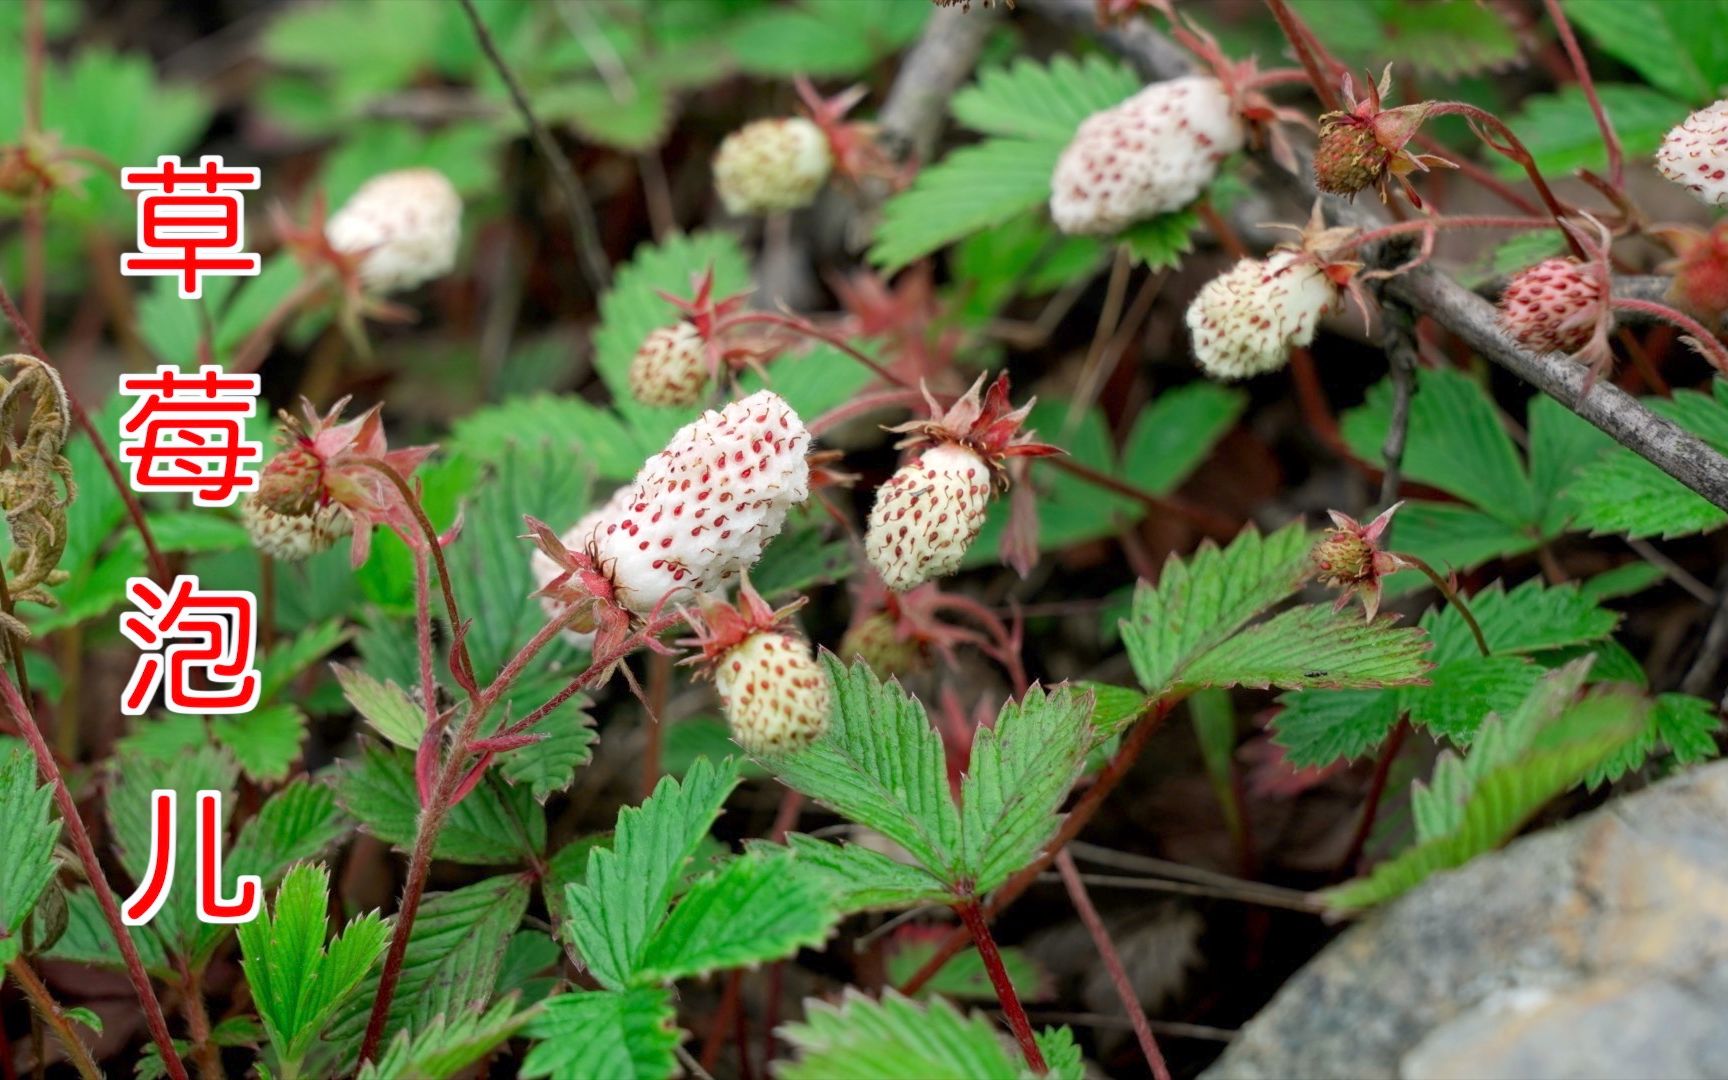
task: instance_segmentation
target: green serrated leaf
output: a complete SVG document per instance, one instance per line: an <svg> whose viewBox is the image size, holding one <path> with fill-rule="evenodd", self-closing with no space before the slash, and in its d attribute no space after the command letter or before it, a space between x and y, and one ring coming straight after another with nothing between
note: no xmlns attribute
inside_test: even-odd
<svg viewBox="0 0 1728 1080"><path fill-rule="evenodd" d="M326 927L329 898L329 872L321 866L303 865L288 873L268 910L237 928L243 967L252 997L273 1047L285 1063L299 1063L341 1005L355 992L389 943L389 926L374 912L354 919L326 946Z"/></svg>
<svg viewBox="0 0 1728 1080"><path fill-rule="evenodd" d="M1279 699L1283 707L1274 720L1274 742L1285 749L1289 762L1296 767L1321 767L1341 759L1355 759L1379 744L1389 734L1401 715L1399 693L1379 690L1364 691L1306 692L1287 694Z"/></svg>
<svg viewBox="0 0 1728 1080"><path fill-rule="evenodd" d="M1121 474L1137 486L1158 495L1169 495L1207 458L1219 440L1233 428L1249 402L1246 393L1202 380L1163 392L1141 411L1124 444L1121 456Z"/></svg>
<svg viewBox="0 0 1728 1080"><path fill-rule="evenodd" d="M1714 758L1719 752L1716 739L1723 725L1719 711L1706 700L1683 694L1664 694L1657 697L1651 707L1643 730L1592 771L1586 782L1592 787L1615 781L1643 766L1659 746L1666 746L1675 765L1683 766Z"/></svg>
<svg viewBox="0 0 1728 1080"><path fill-rule="evenodd" d="M124 968L125 961L93 891L86 886L66 890L67 925L60 937L44 954L48 957L66 962L118 970ZM153 973L167 973L169 969L167 956L160 939L149 926L128 927L129 933L146 969Z"/></svg>
<svg viewBox="0 0 1728 1080"><path fill-rule="evenodd" d="M35 760L27 750L17 746L0 759L0 847L0 866L6 869L0 876L0 939L22 934L31 912L57 868L54 851L61 825L52 817L53 788L37 784Z"/></svg>
<svg viewBox="0 0 1728 1080"><path fill-rule="evenodd" d="M871 262L886 270L895 270L974 232L1002 224L1022 212L1044 204L1049 198L1051 174L1062 149L1062 143L994 138L983 143L955 149L937 163L921 170L911 186L885 202L870 253Z"/></svg>
<svg viewBox="0 0 1728 1080"><path fill-rule="evenodd" d="M254 781L272 783L283 780L300 754L300 746L306 734L306 717L296 705L276 704L255 709L248 713L211 717L210 730L215 739L233 753L243 772Z"/></svg>
<svg viewBox="0 0 1728 1080"><path fill-rule="evenodd" d="M451 892L427 894L417 914L405 955L402 973L385 1028L386 1040L405 1032L416 1039L438 1022L479 1012L493 996L508 942L521 923L532 890L522 875L490 878ZM377 979L372 977L361 992L337 1013L328 1037L349 1069L330 1068L329 1075L348 1072L371 1010Z"/></svg>
<svg viewBox="0 0 1728 1080"><path fill-rule="evenodd" d="M1342 910L1373 905L1400 895L1434 873L1460 865L1506 841L1533 814L1554 797L1580 782L1639 733L1647 705L1632 694L1601 694L1574 701L1590 663L1584 659L1544 678L1509 718L1485 722L1473 747L1462 760L1448 753L1438 762L1432 783L1412 791L1412 805L1420 839L1414 847L1376 868L1372 874L1324 893L1330 906Z"/></svg>
<svg viewBox="0 0 1728 1080"><path fill-rule="evenodd" d="M1583 167L1600 172L1606 169L1607 152L1590 104L1578 85L1572 84L1554 93L1532 95L1524 99L1517 113L1506 119L1512 129L1521 133L1539 168L1548 176L1566 176ZM1611 117L1625 154L1633 160L1652 156L1669 130L1685 118L1690 109L1686 103L1666 93L1644 86L1609 83L1596 85L1603 109ZM1523 178L1523 168L1501 159L1495 170L1507 178Z"/></svg>
<svg viewBox="0 0 1728 1080"><path fill-rule="evenodd" d="M1175 686L1186 689L1213 687L1360 689L1411 684L1422 680L1429 668L1427 639L1419 628L1395 626L1391 617L1366 622L1353 610L1336 610L1330 605L1303 605L1243 630L1188 662Z"/></svg>
<svg viewBox="0 0 1728 1080"><path fill-rule="evenodd" d="M961 843L957 870L977 894L987 893L1031 861L1060 826L1059 807L1078 778L1093 740L1091 696L1064 687L1047 695L1035 686L1019 701L1006 703L993 726L980 728L975 735L967 772L961 784Z"/></svg>
<svg viewBox="0 0 1728 1080"><path fill-rule="evenodd" d="M810 878L793 873L791 853L760 848L728 861L722 869L694 880L645 947L637 978L664 982L784 958L802 948L820 945L832 930L839 916Z"/></svg>
<svg viewBox="0 0 1728 1080"><path fill-rule="evenodd" d="M425 711L408 698L407 694L393 682L373 678L364 671L333 663L331 668L348 702L375 731L397 747L413 750L419 746L426 726Z"/></svg>
<svg viewBox="0 0 1728 1080"><path fill-rule="evenodd" d="M1113 107L1141 89L1143 83L1127 64L1094 54L1078 60L1059 54L1046 65L1022 56L1007 67L992 67L981 71L975 83L955 93L949 108L958 123L984 134L1047 141L1066 146L1080 123L1096 112Z"/></svg>
<svg viewBox="0 0 1728 1080"><path fill-rule="evenodd" d="M849 989L838 1005L811 999L803 1022L782 1027L782 1035L797 1052L797 1059L780 1064L780 1075L788 1080L886 1080L915 1076L925 1080L1022 1080L1033 1075L1023 1061L1014 1056L999 1030L981 1014L963 1016L940 998L922 1004L890 990L878 1002L853 989Z"/></svg>
<svg viewBox="0 0 1728 1080"><path fill-rule="evenodd" d="M1583 469L1564 494L1576 510L1574 524L1596 535L1621 534L1634 539L1650 537L1671 538L1716 530L1728 522L1728 514L1687 488L1643 458L1624 450L1611 452Z"/></svg>
<svg viewBox="0 0 1728 1080"><path fill-rule="evenodd" d="M680 780L665 776L641 806L621 811L611 847L591 850L585 880L564 890L570 936L594 977L610 989L622 989L638 982L651 940L663 920L686 865L709 830L739 778L729 762L716 766L701 760Z"/></svg>
<svg viewBox="0 0 1728 1080"><path fill-rule="evenodd" d="M436 857L478 865L515 863L542 849L545 843L545 816L530 791L483 782L451 810L436 844ZM412 846L419 817L419 802L411 754L390 748L368 745L355 757L339 763L334 775L336 797L345 810L377 837L406 851Z"/></svg>
<svg viewBox="0 0 1728 1080"><path fill-rule="evenodd" d="M1124 230L1118 238L1140 264L1151 270L1167 269L1179 265L1183 257L1193 250L1193 234L1200 224L1196 211L1187 208L1163 214L1138 222Z"/></svg>
<svg viewBox="0 0 1728 1080"><path fill-rule="evenodd" d="M567 993L545 1001L541 1014L530 1023L526 1032L535 1041L522 1065L522 1077L579 1077L612 1080L664 1080L676 1071L674 1052L680 1041L670 990L655 988L637 988L629 990Z"/></svg>
<svg viewBox="0 0 1728 1080"><path fill-rule="evenodd" d="M500 773L509 784L526 786L536 800L543 803L553 794L567 789L574 782L575 772L592 758L592 745L596 739L592 718L585 710L590 702L578 695L539 721L528 733L543 736L541 741L503 754L499 759ZM555 690L539 696L548 699Z"/></svg>
<svg viewBox="0 0 1728 1080"><path fill-rule="evenodd" d="M503 999L484 1013L468 1013L449 1019L440 1016L412 1036L406 1031L399 1033L377 1060L361 1067L359 1080L442 1080L461 1072L499 1048L534 1016L533 1011L518 1011L518 1003L513 995Z"/></svg>
<svg viewBox="0 0 1728 1080"><path fill-rule="evenodd" d="M1122 636L1140 683L1154 697L1162 697L1184 681L1186 669L1232 636L1247 623L1294 593L1309 570L1310 536L1301 525L1293 525L1265 537L1251 526L1222 550L1208 541L1187 559L1169 559L1156 585L1144 581L1136 588L1131 617L1121 624Z"/></svg>
<svg viewBox="0 0 1728 1080"><path fill-rule="evenodd" d="M1525 657L1502 655L1486 657L1474 655L1438 665L1429 673L1429 686L1409 689L1401 695L1401 706L1409 712L1410 721L1459 745L1469 744L1486 715L1515 708L1526 696L1543 674L1542 669Z"/></svg>
<svg viewBox="0 0 1728 1080"><path fill-rule="evenodd" d="M878 909L902 909L951 899L951 893L941 880L920 867L912 866L857 844L826 841L793 833L786 838L794 857L791 869L796 876L810 878L818 886L826 904L842 914Z"/></svg>
<svg viewBox="0 0 1728 1080"><path fill-rule="evenodd" d="M1598 47L1632 67L1651 84L1697 107L1717 99L1728 85L1728 43L1723 42L1719 27L1728 24L1728 4L1721 0L1690 0L1684 3L1671 3L1666 0L1565 0L1566 13Z"/></svg>
<svg viewBox="0 0 1728 1080"><path fill-rule="evenodd" d="M876 830L907 850L923 866L951 883L960 858L961 819L948 788L945 752L922 707L895 682L882 683L865 663L845 664L825 651L822 658L834 696L827 731L810 746L765 762L783 782L830 807L852 821Z"/></svg>
<svg viewBox="0 0 1728 1080"><path fill-rule="evenodd" d="M1520 655L1598 641L1611 635L1621 616L1599 606L1575 584L1552 586L1533 578L1508 591L1498 580L1466 599L1494 657ZM1439 663L1478 656L1480 651L1460 611L1449 606L1425 613L1420 624L1431 634L1434 660Z"/></svg>

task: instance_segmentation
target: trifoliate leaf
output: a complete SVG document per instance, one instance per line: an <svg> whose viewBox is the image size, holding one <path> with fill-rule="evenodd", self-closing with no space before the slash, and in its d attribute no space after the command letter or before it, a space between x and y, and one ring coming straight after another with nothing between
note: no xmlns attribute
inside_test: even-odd
<svg viewBox="0 0 1728 1080"><path fill-rule="evenodd" d="M592 850L583 883L570 885L565 891L570 936L593 976L608 988L621 989L637 983L651 939L661 924L688 863L709 830L739 778L729 761L718 766L701 760L680 780L665 776L641 806L621 811L611 847Z"/></svg>
<svg viewBox="0 0 1728 1080"><path fill-rule="evenodd" d="M53 788L37 784L35 759L26 749L15 747L0 760L0 849L0 909L0 939L22 934L31 912L56 870L54 851L61 825L52 816Z"/></svg>
<svg viewBox="0 0 1728 1080"><path fill-rule="evenodd" d="M288 873L266 912L236 928L248 987L272 1045L283 1062L298 1064L331 1020L339 1006L357 990L388 944L390 927L374 912L355 919L326 946L326 925L329 906L328 872L321 866L303 865Z"/></svg>
<svg viewBox="0 0 1728 1080"><path fill-rule="evenodd" d="M680 1041L671 991L659 988L637 988L628 990L567 993L547 1000L526 1031L535 1041L523 1063L521 1074L524 1078L553 1077L604 1078L608 1080L664 1080L676 1071L674 1052Z"/></svg>

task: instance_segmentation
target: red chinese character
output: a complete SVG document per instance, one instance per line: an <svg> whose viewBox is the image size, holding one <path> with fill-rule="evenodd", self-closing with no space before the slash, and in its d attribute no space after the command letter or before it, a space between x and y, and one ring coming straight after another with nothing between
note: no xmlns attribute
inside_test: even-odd
<svg viewBox="0 0 1728 1080"><path fill-rule="evenodd" d="M206 923L244 923L255 919L261 910L261 879L256 875L241 875L237 880L237 893L231 900L220 896L221 868L221 791L210 789L197 792L195 887L197 919ZM176 792L171 789L157 789L152 792L150 850L145 874L134 893L121 905L122 921L128 925L144 925L154 919L171 891L177 854L176 815Z"/></svg>
<svg viewBox="0 0 1728 1080"><path fill-rule="evenodd" d="M120 632L146 653L141 656L122 698L122 712L138 716L148 709L159 689L165 686L165 708L184 715L246 713L256 705L260 691L260 675L253 666L256 648L255 596L245 591L203 591L195 574L176 577L171 594L165 594L151 579L141 577L129 579L126 592L141 611L124 613L120 620Z"/></svg>
<svg viewBox="0 0 1728 1080"><path fill-rule="evenodd" d="M254 276L260 272L260 255L244 252L243 198L238 191L260 187L260 171L256 168L224 168L221 156L203 156L198 170L181 170L178 155L159 156L156 168L122 168L121 187L146 192L139 198L138 252L121 254L121 273L127 276L179 276L179 296L190 300L201 297L201 275Z"/></svg>
<svg viewBox="0 0 1728 1080"><path fill-rule="evenodd" d="M122 375L119 382L120 394L141 398L121 419L121 458L131 461L131 486L136 490L192 492L198 506L227 506L242 492L256 489L259 475L242 470L243 463L262 460L262 443L244 440L244 419L255 415L260 384L258 375L227 375L217 366L205 365L194 375L161 365L154 375Z"/></svg>

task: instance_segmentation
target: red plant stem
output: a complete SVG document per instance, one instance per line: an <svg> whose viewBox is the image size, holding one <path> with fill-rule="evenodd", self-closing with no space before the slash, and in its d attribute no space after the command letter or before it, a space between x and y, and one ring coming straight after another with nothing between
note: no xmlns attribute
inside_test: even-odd
<svg viewBox="0 0 1728 1080"><path fill-rule="evenodd" d="M426 733L428 737L436 729L438 720L437 691L434 675L434 656L431 623L429 565L427 553L417 543L411 546L415 572L416 634L420 679L426 719Z"/></svg>
<svg viewBox="0 0 1728 1080"><path fill-rule="evenodd" d="M147 1027L172 1080L188 1080L186 1069L173 1047L161 1005L130 934L122 921L118 905L104 875L88 833L54 757L35 720L11 679L0 667L0 700L11 715L20 733L35 754L41 775L54 788L54 797L73 847L124 959L126 970L140 1004Z"/></svg>
<svg viewBox="0 0 1728 1080"><path fill-rule="evenodd" d="M1554 221L1545 217L1539 218L1483 215L1479 216L1460 216L1450 217L1433 217L1391 224L1352 237L1341 246L1340 251L1354 249L1399 235L1451 228L1530 229L1552 229L1556 227Z"/></svg>
<svg viewBox="0 0 1728 1080"><path fill-rule="evenodd" d="M1171 1075L1127 971L1105 925L1092 902L1070 852L1064 850L1057 854L1055 863L1074 906L1099 953L1118 996L1127 1014L1143 1054L1156 1080L1171 1080Z"/></svg>
<svg viewBox="0 0 1728 1080"><path fill-rule="evenodd" d="M651 654L648 661L647 705L644 716L646 743L643 755L640 797L645 800L654 791L662 772L663 717L669 695L672 676L672 658L659 654Z"/></svg>
<svg viewBox="0 0 1728 1080"><path fill-rule="evenodd" d="M1398 558L1423 573L1442 594L1450 605L1457 610L1471 631L1481 655L1486 657L1491 655L1491 651L1481 628L1467 603L1448 580L1437 572L1430 564L1418 557L1407 553L1399 552Z"/></svg>
<svg viewBox="0 0 1728 1080"><path fill-rule="evenodd" d="M1518 163L1525 171L1543 204L1557 224L1561 224L1568 210L1553 193L1525 145L1505 123L1491 113L1463 102L1442 102L1434 105L1429 116L1457 115L1464 117L1484 143L1497 152ZM1586 255L1576 237L1563 229L1568 244L1575 256L1582 260Z"/></svg>
<svg viewBox="0 0 1728 1080"><path fill-rule="evenodd" d="M712 1070L716 1064L726 1038L733 1028L733 1014L740 1009L743 969L735 969L729 975L718 1006L712 1016L709 1029L700 1052L699 1063L704 1070Z"/></svg>
<svg viewBox="0 0 1728 1080"><path fill-rule="evenodd" d="M1502 181L1490 171L1468 158L1460 156L1453 163L1461 174L1494 194L1518 210L1533 215L1540 213L1542 208ZM1450 154L1450 149L1438 140L1423 132L1418 132L1414 138L1417 145L1427 152L1443 156Z"/></svg>
<svg viewBox="0 0 1728 1080"><path fill-rule="evenodd" d="M1659 302L1619 297L1613 297L1610 305L1615 309L1639 312L1671 323L1692 336L1699 350L1719 372L1728 375L1728 350L1714 334L1693 318L1674 308Z"/></svg>
<svg viewBox="0 0 1728 1080"><path fill-rule="evenodd" d="M1311 47L1314 43L1304 23L1288 6L1285 0L1267 0L1268 7L1292 47L1325 111L1340 111L1341 104L1330 80L1321 69L1321 61Z"/></svg>
<svg viewBox="0 0 1728 1080"><path fill-rule="evenodd" d="M68 403L74 421L90 440L126 507L129 515L143 542L152 570L152 576L159 585L167 586L172 576L167 561L157 546L141 505L104 441L76 396L68 389ZM10 323L24 350L48 365L52 363L27 321L22 316L4 285L0 282L0 310Z"/></svg>
<svg viewBox="0 0 1728 1080"><path fill-rule="evenodd" d="M1338 877L1345 877L1351 874L1363 855L1387 787L1393 763L1411 732L1409 721L1401 719L1390 733L1379 755L1365 800L1363 812L1346 853L1339 866Z"/></svg>
<svg viewBox="0 0 1728 1080"><path fill-rule="evenodd" d="M19 956L4 966L3 972L17 984L32 1006L36 1016L53 1029L72 1063L83 1080L102 1080L102 1073L65 1014L48 989L23 956ZM42 1046L39 1040L35 1048L35 1071L37 1076L44 1076L46 1068Z"/></svg>
<svg viewBox="0 0 1728 1080"><path fill-rule="evenodd" d="M904 406L915 407L923 403L923 396L919 391L910 389L895 389L861 395L837 406L808 423L806 427L812 436L818 436L836 426L877 409Z"/></svg>
<svg viewBox="0 0 1728 1080"><path fill-rule="evenodd" d="M866 367L884 381L896 385L912 388L912 384L905 378L885 368L879 363L838 336L823 330L807 320L771 312L746 312L726 317L717 323L714 333L718 334L737 325L768 325L777 326L830 345Z"/></svg>
<svg viewBox="0 0 1728 1080"><path fill-rule="evenodd" d="M1602 135L1607 152L1610 183L1615 190L1622 190L1624 183L1623 149L1610 119L1603 108L1586 61L1567 17L1559 0L1543 0Z"/></svg>
<svg viewBox="0 0 1728 1080"><path fill-rule="evenodd" d="M1047 1068L1030 1023L1005 968L983 912L976 899L969 899L954 906L975 943L1009 1025L1029 1066L1039 1075L1045 1074Z"/></svg>
<svg viewBox="0 0 1728 1080"><path fill-rule="evenodd" d="M1156 495L1066 456L1057 455L1041 459L1047 464L1095 486L1137 502L1148 510L1177 516L1189 521L1208 535L1222 539L1234 537L1240 530L1240 523L1227 516L1181 499Z"/></svg>
<svg viewBox="0 0 1728 1080"><path fill-rule="evenodd" d="M1084 829L1106 798L1128 773L1156 730L1160 728L1175 704L1175 698L1160 701L1130 729L1116 753L1065 818L1044 854L1011 877L993 894L984 912L992 919L1026 891L1049 866L1058 852ZM941 942L930 959L898 988L901 993L914 996L956 955L964 949L968 936L965 931L957 929Z"/></svg>

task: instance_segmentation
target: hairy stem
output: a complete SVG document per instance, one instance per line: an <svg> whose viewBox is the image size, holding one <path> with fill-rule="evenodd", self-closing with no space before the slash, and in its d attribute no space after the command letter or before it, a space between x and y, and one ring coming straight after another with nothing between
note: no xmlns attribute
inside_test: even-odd
<svg viewBox="0 0 1728 1080"><path fill-rule="evenodd" d="M1569 21L1559 0L1544 0L1545 7L1556 28L1558 35L1601 133L1607 153L1610 185L1617 191L1624 188L1624 156L1622 146L1611 121L1603 107L1587 64Z"/></svg>
<svg viewBox="0 0 1728 1080"><path fill-rule="evenodd" d="M139 1001L147 1027L172 1080L189 1080L185 1068L173 1046L161 1005L130 934L122 921L117 903L104 875L92 843L56 761L34 718L11 679L0 668L0 701L11 715L20 733L35 754L40 774L54 788L54 797L73 847L124 959L126 971Z"/></svg>
<svg viewBox="0 0 1728 1080"><path fill-rule="evenodd" d="M177 963L182 1011L186 1019L194 1056L197 1061L201 1080L223 1080L224 1075L218 1050L211 1038L211 1025L203 994L201 972L194 972L185 958L178 958Z"/></svg>
<svg viewBox="0 0 1728 1080"><path fill-rule="evenodd" d="M24 957L18 956L7 964L6 973L20 988L30 1003L36 1015L53 1030L83 1080L102 1080L102 1072L45 984L29 965ZM37 1063L38 1075L45 1066L39 1056Z"/></svg>
<svg viewBox="0 0 1728 1080"><path fill-rule="evenodd" d="M1691 317L1668 305L1654 301L1623 297L1613 297L1610 302L1614 309L1636 312L1674 324L1690 335L1697 348L1720 373L1728 376L1728 348L1708 329Z"/></svg>
<svg viewBox="0 0 1728 1080"><path fill-rule="evenodd" d="M1557 226L1561 224L1569 209L1553 194L1529 150L1512 130L1496 116L1482 109L1463 102L1443 102L1433 105L1430 116L1456 115L1464 117L1486 145L1521 166ZM1587 256L1576 237L1562 229L1568 244L1575 256L1583 260Z"/></svg>
<svg viewBox="0 0 1728 1080"><path fill-rule="evenodd" d="M1156 1080L1171 1080L1171 1075L1127 971L1106 927L1094 906L1070 852L1064 850L1057 854L1055 863L1074 906L1100 954L1116 992L1127 1014L1143 1054Z"/></svg>
<svg viewBox="0 0 1728 1080"><path fill-rule="evenodd" d="M1490 648L1480 627L1469 606L1449 581L1424 560L1406 553L1398 553L1398 557L1425 575L1443 595L1449 604L1457 610L1468 626L1482 657L1491 655Z"/></svg>
<svg viewBox="0 0 1728 1080"><path fill-rule="evenodd" d="M1048 1070L1027 1016L1009 977L982 910L976 899L969 899L954 906L976 946L1006 1018L1028 1064L1035 1073L1042 1075Z"/></svg>
<svg viewBox="0 0 1728 1080"><path fill-rule="evenodd" d="M1081 832L1097 812L1105 799L1125 777L1155 732L1160 728L1177 702L1173 699L1164 699L1149 708L1149 713L1133 724L1113 757L1067 815L1043 854L1011 877L993 894L985 912L986 917L995 917L1029 888L1054 859L1055 855ZM941 942L930 959L898 988L904 994L915 995L956 955L963 950L968 939L966 931L957 929Z"/></svg>
<svg viewBox="0 0 1728 1080"><path fill-rule="evenodd" d="M1341 102L1331 81L1322 70L1321 60L1313 46L1314 42L1304 23L1289 7L1285 0L1267 0L1267 6L1289 42L1324 110L1328 112L1341 110Z"/></svg>

